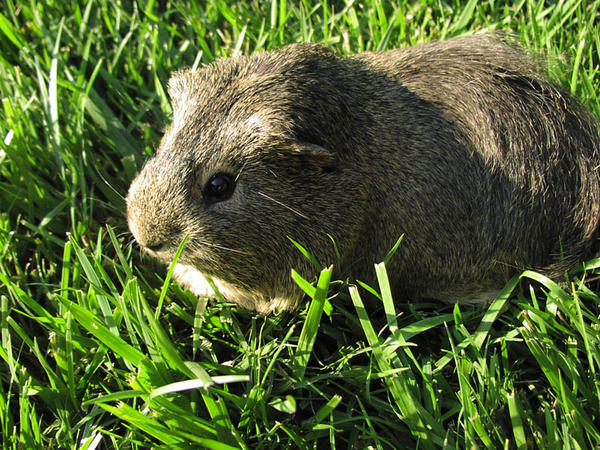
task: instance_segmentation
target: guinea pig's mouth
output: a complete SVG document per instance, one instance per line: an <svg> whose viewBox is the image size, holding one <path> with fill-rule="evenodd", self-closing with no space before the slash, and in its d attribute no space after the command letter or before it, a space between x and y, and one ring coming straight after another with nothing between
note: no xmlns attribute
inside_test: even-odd
<svg viewBox="0 0 600 450"><path fill-rule="evenodd" d="M192 234L189 235L177 260L177 264L193 267L198 270L214 276L222 275L226 268L240 264L247 264L248 259L252 260L256 260L256 255L252 252L238 248L234 248L200 239ZM148 242L140 243L134 233L135 238L143 252L169 266L174 259L183 241L180 237L170 239L164 238L155 243Z"/></svg>
<svg viewBox="0 0 600 450"><path fill-rule="evenodd" d="M142 247L142 250L148 255L165 263L172 261L177 251L171 251L171 249L164 245L159 246L147 247ZM181 261L181 255L179 259Z"/></svg>
<svg viewBox="0 0 600 450"><path fill-rule="evenodd" d="M168 251L168 245L163 243L156 243L158 244L148 245L143 248L149 253L155 256Z"/></svg>
<svg viewBox="0 0 600 450"><path fill-rule="evenodd" d="M160 242L141 244L137 238L135 238L143 252L156 259L168 264L174 259L178 251L180 244L166 240ZM190 264L189 250L186 249L187 245L182 251L178 259L178 262Z"/></svg>
<svg viewBox="0 0 600 450"><path fill-rule="evenodd" d="M159 260L172 260L176 253L178 246L173 244L171 241L163 238L159 239L152 235L148 236L149 233L141 234L139 229L135 226L135 222L131 221L129 223L129 227L133 237L143 252Z"/></svg>

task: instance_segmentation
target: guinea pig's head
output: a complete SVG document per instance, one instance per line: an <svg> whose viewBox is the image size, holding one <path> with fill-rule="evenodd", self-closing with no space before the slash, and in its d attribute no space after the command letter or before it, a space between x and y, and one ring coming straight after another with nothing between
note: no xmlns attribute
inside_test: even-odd
<svg viewBox="0 0 600 450"><path fill-rule="evenodd" d="M323 47L296 45L279 51L221 60L203 69L177 72L168 83L173 109L173 121L163 138L157 152L146 164L131 185L127 198L127 213L130 230L143 250L165 262L170 262L184 238L189 237L179 261L244 292L260 295L264 298L294 298L285 306L294 308L300 296L290 276L291 267L308 277L313 273L310 264L287 237L297 240L325 264L333 263L335 251L328 234L332 236L343 254L351 254L357 243L363 178L354 167L345 134L351 126L343 100L342 86L329 87L328 73L314 61L329 60L328 67L338 58ZM334 125L337 120L342 128L337 132Z"/></svg>

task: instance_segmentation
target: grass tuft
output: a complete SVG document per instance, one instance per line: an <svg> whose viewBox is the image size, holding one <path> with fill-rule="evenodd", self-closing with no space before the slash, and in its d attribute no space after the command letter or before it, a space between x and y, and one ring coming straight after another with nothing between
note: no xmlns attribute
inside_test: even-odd
<svg viewBox="0 0 600 450"><path fill-rule="evenodd" d="M0 430L3 448L332 448L530 448L594 448L600 446L600 260L593 260L554 281L528 271L513 279L487 308L421 302L394 304L383 263L374 268L374 286L361 282L349 287L312 258L321 275L315 286L295 273L294 278L307 294L305 313L263 316L239 310L230 304L199 299L169 280L171 272L140 255L126 229L124 197L130 180L157 146L172 113L164 87L171 71L184 67L196 67L218 58L276 48L291 42L322 42L341 54L399 47L488 30L504 30L518 37L533 51L548 56L551 75L600 116L600 1L567 0L550 3L536 0L467 2L300 1L119 2L114 0L31 2L5 0L0 15ZM400 239L383 262L403 248Z"/></svg>

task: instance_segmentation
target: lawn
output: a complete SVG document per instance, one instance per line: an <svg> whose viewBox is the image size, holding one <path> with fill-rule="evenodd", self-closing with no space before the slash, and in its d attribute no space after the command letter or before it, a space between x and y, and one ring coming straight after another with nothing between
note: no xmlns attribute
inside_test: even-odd
<svg viewBox="0 0 600 450"><path fill-rule="evenodd" d="M600 260L586 261L556 281L528 271L510 281L497 299L485 308L418 302L394 304L388 291L384 265L374 266L372 288L350 286L326 268L316 280L297 280L309 294L298 312L264 316L241 310L224 301L199 299L170 281L170 271L141 254L127 229L124 198L128 185L147 157L152 154L172 116L165 86L171 71L226 57L308 41L325 43L341 54L395 48L487 30L509 31L534 52L547 55L549 74L600 116L600 1L451 1L225 2L91 0L75 4L62 0L38 2L3 0L0 15L0 426L3 448L380 448L599 448L600 442Z"/></svg>

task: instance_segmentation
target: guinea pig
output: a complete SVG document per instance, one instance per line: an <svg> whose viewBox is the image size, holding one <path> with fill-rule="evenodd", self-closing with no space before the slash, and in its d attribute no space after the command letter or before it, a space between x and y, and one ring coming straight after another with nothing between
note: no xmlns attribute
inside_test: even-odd
<svg viewBox="0 0 600 450"><path fill-rule="evenodd" d="M544 75L543 64L501 35L488 33L382 52L365 52L345 58L318 44L293 44L278 50L219 60L201 69L177 71L167 84L174 117L157 150L132 183L126 200L129 229L143 250L168 264L186 235L188 239L174 272L175 278L198 295L214 295L205 277L210 277L224 297L240 306L266 313L276 309L295 309L304 296L289 274L292 267L305 277L315 276L315 270L288 238L298 241L325 266L337 261L350 279L372 280L374 263L380 262L401 235L405 238L386 267L396 301L427 298L451 302L487 302L514 273L529 268L556 277L596 251L600 212L600 126L597 118Z"/></svg>

